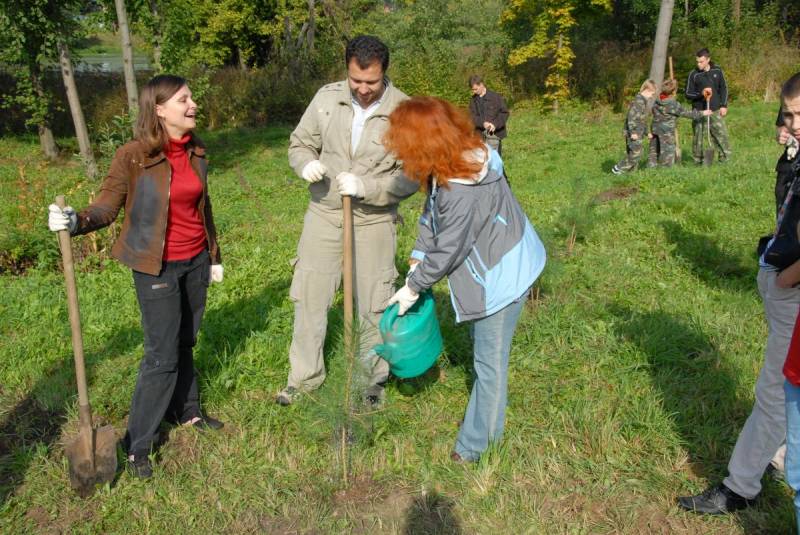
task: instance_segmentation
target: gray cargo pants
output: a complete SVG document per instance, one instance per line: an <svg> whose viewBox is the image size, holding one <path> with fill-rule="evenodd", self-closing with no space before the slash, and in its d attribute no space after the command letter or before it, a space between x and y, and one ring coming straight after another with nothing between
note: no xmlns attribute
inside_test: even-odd
<svg viewBox="0 0 800 535"><path fill-rule="evenodd" d="M309 390L319 387L325 379L326 373L323 357L323 348L327 327L327 314L342 279L343 233L341 218L335 222L309 209L305 214L303 230L298 245L290 296L295 305L293 336L289 353L290 369L287 385L303 390ZM366 386L386 381L389 371L388 363L368 350L381 341L377 325L388 300L394 294L394 281L397 275L394 259L396 247L396 230L394 221L386 221L363 225L356 220L354 230L355 307L359 316L360 330L360 357L366 377Z"/></svg>

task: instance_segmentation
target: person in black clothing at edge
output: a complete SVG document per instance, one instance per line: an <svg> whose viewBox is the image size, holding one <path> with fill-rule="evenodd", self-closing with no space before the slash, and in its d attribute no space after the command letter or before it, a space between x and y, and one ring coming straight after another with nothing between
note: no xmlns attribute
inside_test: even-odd
<svg viewBox="0 0 800 535"><path fill-rule="evenodd" d="M473 75L469 78L469 84L473 95L469 105L469 109L472 120L483 141L502 155L502 140L507 136L506 125L509 115L509 111L503 98L500 94L487 89L481 76Z"/></svg>
<svg viewBox="0 0 800 535"><path fill-rule="evenodd" d="M702 48L696 54L697 67L688 75L685 95L695 110L705 110L707 105L704 94L705 90L710 89L711 93L708 104L713 113L710 117L710 142L718 152L719 162L725 162L730 158L731 152L728 134L724 119L728 111L728 90L724 75L720 67L712 62L708 48ZM693 138L692 155L695 163L702 164L703 158L703 141L706 134L707 122L706 116L693 120Z"/></svg>

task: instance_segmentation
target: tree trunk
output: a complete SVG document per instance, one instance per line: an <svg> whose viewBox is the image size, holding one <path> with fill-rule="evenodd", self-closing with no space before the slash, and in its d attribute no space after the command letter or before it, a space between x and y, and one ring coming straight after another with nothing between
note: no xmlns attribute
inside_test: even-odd
<svg viewBox="0 0 800 535"><path fill-rule="evenodd" d="M60 63L62 75L79 145L81 154L87 169L88 176L93 180L97 178L98 174L97 167L91 147L87 128L77 91L69 51L67 45L59 41L58 46Z"/></svg>
<svg viewBox="0 0 800 535"><path fill-rule="evenodd" d="M674 7L674 0L662 0L660 10L655 38L653 53L649 77L659 88L663 80L672 18Z"/></svg>
<svg viewBox="0 0 800 535"><path fill-rule="evenodd" d="M741 17L741 0L732 0L732 11L734 23L737 25L739 24Z"/></svg>
<svg viewBox="0 0 800 535"><path fill-rule="evenodd" d="M684 17L687 18L688 18L689 14L689 0L685 0L684 7Z"/></svg>
<svg viewBox="0 0 800 535"><path fill-rule="evenodd" d="M307 45L308 51L313 54L315 45L315 28L316 30L315 11L316 7L315 4L315 0L308 0L309 17L307 35L306 33Z"/></svg>
<svg viewBox="0 0 800 535"><path fill-rule="evenodd" d="M38 131L41 147L45 156L50 160L54 160L58 157L59 151L54 139L52 131L48 125L44 124L38 124Z"/></svg>
<svg viewBox="0 0 800 535"><path fill-rule="evenodd" d="M133 115L138 109L138 92L135 75L131 39L126 8L124 0L115 0L115 4L121 41L124 73L129 110Z"/></svg>
<svg viewBox="0 0 800 535"><path fill-rule="evenodd" d="M163 68L161 61L162 27L162 22L157 2L156 0L149 0L150 7L154 23L152 30L153 62L153 67L156 72L161 72Z"/></svg>
<svg viewBox="0 0 800 535"><path fill-rule="evenodd" d="M45 116L41 120L37 126L40 143L43 152L46 158L50 160L55 160L59 154L59 150L50 127L49 119ZM33 90L39 99L44 102L48 101L48 97L45 92L41 80L41 72L37 70L37 67L32 67L30 71L30 77Z"/></svg>

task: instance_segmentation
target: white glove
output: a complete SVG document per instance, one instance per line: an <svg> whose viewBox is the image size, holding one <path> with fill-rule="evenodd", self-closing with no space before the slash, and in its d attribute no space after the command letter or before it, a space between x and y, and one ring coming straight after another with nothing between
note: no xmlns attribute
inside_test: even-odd
<svg viewBox="0 0 800 535"><path fill-rule="evenodd" d="M800 143L794 136L790 135L787 139L786 143L787 151L787 157L789 160L793 159L797 154L800 147Z"/></svg>
<svg viewBox="0 0 800 535"><path fill-rule="evenodd" d="M320 181L327 172L327 167L318 160L313 160L306 164L303 169L301 174L302 178L310 183L314 183Z"/></svg>
<svg viewBox="0 0 800 535"><path fill-rule="evenodd" d="M421 262L413 262L415 263L411 264L406 276L405 281L406 279L406 283Z"/></svg>
<svg viewBox="0 0 800 535"><path fill-rule="evenodd" d="M68 230L71 234L77 226L77 216L73 208L68 206L63 209L59 208L56 204L50 204L48 208L49 210L48 225L50 230L54 232L65 230Z"/></svg>
<svg viewBox="0 0 800 535"><path fill-rule="evenodd" d="M210 279L212 283L221 283L223 280L223 266L220 264L212 264L210 267Z"/></svg>
<svg viewBox="0 0 800 535"><path fill-rule="evenodd" d="M365 196L365 187L362 179L354 174L347 172L341 172L336 178L339 194L343 196L357 197L362 198Z"/></svg>
<svg viewBox="0 0 800 535"><path fill-rule="evenodd" d="M396 292L390 299L387 306L396 302L399 306L398 316L401 316L405 314L417 300L420 295L405 284L401 289Z"/></svg>

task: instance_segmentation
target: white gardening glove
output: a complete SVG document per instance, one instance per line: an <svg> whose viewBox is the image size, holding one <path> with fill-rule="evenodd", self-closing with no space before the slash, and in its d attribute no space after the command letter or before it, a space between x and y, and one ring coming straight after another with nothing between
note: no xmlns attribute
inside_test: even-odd
<svg viewBox="0 0 800 535"><path fill-rule="evenodd" d="M68 230L71 234L77 226L77 216L74 209L68 206L63 209L59 208L56 204L50 204L48 208L49 210L48 225L50 230L54 232L65 230Z"/></svg>
<svg viewBox="0 0 800 535"><path fill-rule="evenodd" d="M210 279L212 283L221 283L223 280L223 266L220 264L212 264L210 267Z"/></svg>
<svg viewBox="0 0 800 535"><path fill-rule="evenodd" d="M398 303L399 308L398 315L401 316L405 314L417 300L420 295L405 284L401 289L396 292L390 299L387 305L388 306L394 303Z"/></svg>
<svg viewBox="0 0 800 535"><path fill-rule="evenodd" d="M303 169L301 174L302 178L310 183L321 181L327 171L327 167L318 160L313 160L306 164Z"/></svg>
<svg viewBox="0 0 800 535"><path fill-rule="evenodd" d="M421 262L415 262L412 265L411 263L405 279L407 283L409 279L418 266Z"/></svg>
<svg viewBox="0 0 800 535"><path fill-rule="evenodd" d="M800 149L800 143L795 137L790 135L787 139L785 144L787 148L787 157L789 160L794 159Z"/></svg>
<svg viewBox="0 0 800 535"><path fill-rule="evenodd" d="M343 196L357 197L362 198L365 196L365 187L362 179L354 174L347 172L341 172L336 178L339 194Z"/></svg>

